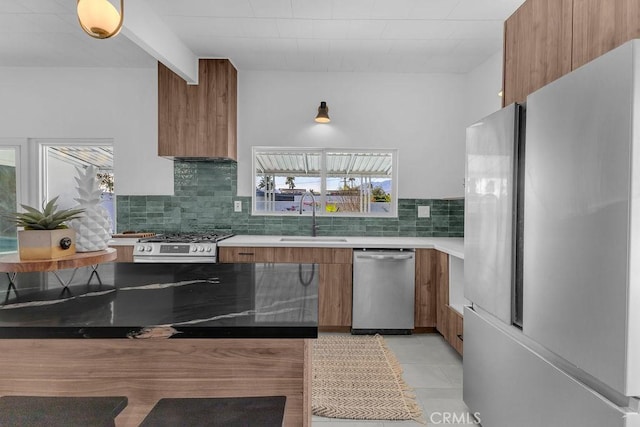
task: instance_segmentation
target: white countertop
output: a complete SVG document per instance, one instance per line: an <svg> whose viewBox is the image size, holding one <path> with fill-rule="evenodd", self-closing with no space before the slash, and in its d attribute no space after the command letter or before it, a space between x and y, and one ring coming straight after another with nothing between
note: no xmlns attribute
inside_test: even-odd
<svg viewBox="0 0 640 427"><path fill-rule="evenodd" d="M261 235L237 235L217 243L221 247L321 247L344 248L387 248L391 249L404 248L432 248L464 260L464 238L431 237L374 237L352 236L337 236L333 237L325 236L315 237L297 236ZM133 246L139 240L135 238L117 238L108 240L108 246Z"/></svg>
<svg viewBox="0 0 640 427"><path fill-rule="evenodd" d="M298 236L260 235L237 235L217 243L219 247L320 247L343 248L387 248L391 249L402 248L433 248L464 260L464 238L430 237L374 237L352 236L322 236L318 237Z"/></svg>

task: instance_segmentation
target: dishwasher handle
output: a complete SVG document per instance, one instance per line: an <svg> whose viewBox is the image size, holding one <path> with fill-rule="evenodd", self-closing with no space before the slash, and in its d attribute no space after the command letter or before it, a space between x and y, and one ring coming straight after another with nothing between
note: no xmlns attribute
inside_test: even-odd
<svg viewBox="0 0 640 427"><path fill-rule="evenodd" d="M372 255L366 254L359 254L355 257L362 259L386 260L406 260L411 259L413 258L413 254L401 255L382 255L370 254Z"/></svg>

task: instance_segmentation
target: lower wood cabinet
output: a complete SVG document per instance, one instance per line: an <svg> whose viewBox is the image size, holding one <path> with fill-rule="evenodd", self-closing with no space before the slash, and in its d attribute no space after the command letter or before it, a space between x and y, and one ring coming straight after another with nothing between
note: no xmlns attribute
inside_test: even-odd
<svg viewBox="0 0 640 427"><path fill-rule="evenodd" d="M445 337L447 337L448 329L447 330L448 322L449 286L449 255L443 252L436 251L435 260L435 277L436 287L435 291L436 297L436 329Z"/></svg>
<svg viewBox="0 0 640 427"><path fill-rule="evenodd" d="M218 247L219 263L315 263L320 265L318 294L319 300L318 315L319 327L326 329L343 329L351 327L352 315L352 248L310 248L288 247Z"/></svg>
<svg viewBox="0 0 640 427"><path fill-rule="evenodd" d="M133 262L133 255L134 245L127 245L125 246L109 246L112 248L116 249L117 257L114 262Z"/></svg>
<svg viewBox="0 0 640 427"><path fill-rule="evenodd" d="M434 301L435 321L436 329L444 338L461 356L463 352L463 316L449 305L450 301L449 289L450 281L450 268L449 255L434 249L432 257L433 288L435 295Z"/></svg>
<svg viewBox="0 0 640 427"><path fill-rule="evenodd" d="M463 355L463 316L451 307L447 306L448 315L447 324L447 333L445 336L445 338L449 343L459 354Z"/></svg>
<svg viewBox="0 0 640 427"><path fill-rule="evenodd" d="M245 247L220 247L218 252L219 262L224 263L313 263L319 264L319 305L318 309L319 327L325 330L348 330L352 323L352 248ZM461 355L463 348L463 318L458 312L449 306L449 254L433 249L416 249L415 309L414 318L416 331L434 327Z"/></svg>
<svg viewBox="0 0 640 427"><path fill-rule="evenodd" d="M437 251L433 249L417 249L415 253L415 302L414 323L416 329L425 328L432 328L436 327L436 272L435 263Z"/></svg>
<svg viewBox="0 0 640 427"><path fill-rule="evenodd" d="M324 327L351 327L352 321L352 264L320 264L319 289L319 310L318 314L319 318L319 326Z"/></svg>

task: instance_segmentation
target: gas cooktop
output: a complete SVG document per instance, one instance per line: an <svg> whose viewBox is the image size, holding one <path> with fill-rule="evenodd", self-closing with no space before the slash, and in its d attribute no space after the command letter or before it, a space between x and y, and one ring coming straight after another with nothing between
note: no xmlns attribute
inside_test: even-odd
<svg viewBox="0 0 640 427"><path fill-rule="evenodd" d="M197 233L177 233L173 234L161 234L146 238L142 238L137 241L140 243L216 243L220 241L233 236L233 234L225 234L209 233L205 234Z"/></svg>

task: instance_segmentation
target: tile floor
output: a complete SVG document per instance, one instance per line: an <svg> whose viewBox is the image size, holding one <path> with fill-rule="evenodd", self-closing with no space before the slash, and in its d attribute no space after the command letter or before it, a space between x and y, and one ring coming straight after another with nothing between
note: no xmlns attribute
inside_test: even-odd
<svg viewBox="0 0 640 427"><path fill-rule="evenodd" d="M468 410L462 399L462 359L448 343L438 334L417 334L410 336L384 336L387 344L403 367L405 381L413 388L423 412L423 417L429 426L439 425L448 426L473 425L473 418L468 415ZM313 416L312 423L313 427L402 427L409 426L416 427L424 425L414 421L361 421L336 419ZM469 423L459 423L468 419Z"/></svg>

